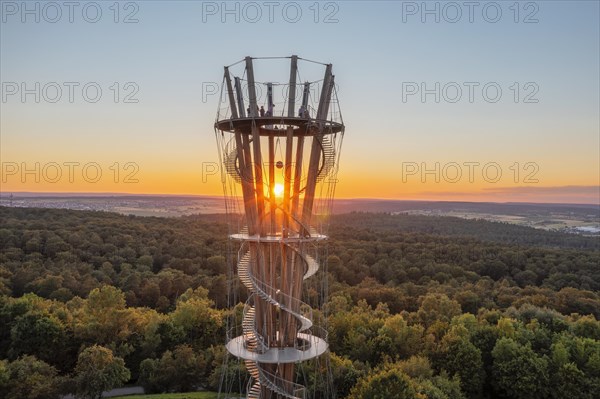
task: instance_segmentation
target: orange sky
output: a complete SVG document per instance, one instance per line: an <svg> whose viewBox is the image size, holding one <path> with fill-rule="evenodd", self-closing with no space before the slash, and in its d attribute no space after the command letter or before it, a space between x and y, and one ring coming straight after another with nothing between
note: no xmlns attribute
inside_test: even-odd
<svg viewBox="0 0 600 399"><path fill-rule="evenodd" d="M96 192L219 195L223 192L217 175L202 176L218 162L213 126L220 96L214 88L222 82L223 66L249 56L297 54L308 59L332 63L339 102L346 128L336 197L343 198L380 198L441 200L559 202L600 203L600 103L598 2L543 2L539 15L540 23L514 23L509 7L499 23L461 21L457 23L423 23L416 17L405 23L397 23L402 2L356 2L340 2L339 20L336 24L315 23L307 7L304 19L293 24L284 21L252 23L216 20L198 23L202 2L183 2L177 7L165 7L162 2L140 2L139 24L117 24L108 17L97 23L33 23L15 17L2 24L0 38L3 93L0 114L1 192ZM441 94L405 96L405 83L420 88L446 87L449 82L464 89L467 81L479 85L472 102L465 96L455 103ZM52 101L53 92L6 95L5 84L13 88L45 86L50 82L77 82L73 102L64 91L59 101ZM289 64L281 68L256 63L257 81L283 82L289 80ZM81 87L92 82L102 89L103 95L98 102L85 101ZM503 96L497 101L485 101L480 88L491 82L502 89ZM300 71L302 80L322 80L321 70L313 77L308 66ZM133 93L128 83L134 84L136 101L125 102L125 95ZM357 36L356 26L366 26ZM356 47L364 50L358 57Z"/></svg>

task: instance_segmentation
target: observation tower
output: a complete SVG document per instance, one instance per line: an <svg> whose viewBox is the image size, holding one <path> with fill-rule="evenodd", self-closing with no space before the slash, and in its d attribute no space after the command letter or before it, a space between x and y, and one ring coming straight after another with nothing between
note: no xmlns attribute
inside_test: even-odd
<svg viewBox="0 0 600 399"><path fill-rule="evenodd" d="M246 58L225 68L218 111L214 127L219 151L229 225L230 249L229 301L234 310L229 324L226 348L240 362L244 363L247 375L238 378L227 373L222 377L220 398L298 399L331 398L335 394L322 391L328 383L315 383L315 379L327 379L326 360L309 367L314 376L306 378L309 363L324 358L328 348L326 332L321 311L312 311L324 303L327 292L325 271L319 261L324 255L327 221L330 214L344 129L331 65L308 60L293 55L289 57Z"/></svg>

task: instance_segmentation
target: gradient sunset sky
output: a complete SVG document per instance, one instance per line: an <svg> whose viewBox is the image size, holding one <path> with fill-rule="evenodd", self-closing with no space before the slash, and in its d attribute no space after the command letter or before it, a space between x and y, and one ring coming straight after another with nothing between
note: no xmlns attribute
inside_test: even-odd
<svg viewBox="0 0 600 399"><path fill-rule="evenodd" d="M220 195L222 190L218 175L202 178L202 165L219 162L213 128L219 96L205 91L213 82L220 85L224 66L250 56L285 56L294 55L333 64L346 130L336 197L440 200L600 203L600 10L598 1L474 2L471 9L460 2L343 1L339 2L228 2L168 1L108 2L78 2L72 11L59 1L59 9L44 2L27 2L31 14L22 9L24 3L2 1L0 72L2 84L0 156L2 163L2 192L101 192ZM102 97L95 103L85 100L81 87L91 82L102 89ZM92 163L103 173L96 183L82 177L82 168ZM435 88L439 82L439 103L433 94L409 94L408 89ZM23 86L34 90L39 81L39 103L31 93L22 97ZM62 96L54 103L55 94L52 81L62 87ZM65 82L75 82L72 103ZM125 103L125 96L135 92L136 103ZM424 168L434 171L437 163L440 175L422 173ZM22 174L24 168L34 170L38 162L40 171ZM466 83L474 86L472 102ZM62 177L56 178L56 164L61 167ZM457 100L456 86L462 87L462 96ZM72 179L68 179L69 165L74 165ZM131 182L125 182L127 174L135 172Z"/></svg>

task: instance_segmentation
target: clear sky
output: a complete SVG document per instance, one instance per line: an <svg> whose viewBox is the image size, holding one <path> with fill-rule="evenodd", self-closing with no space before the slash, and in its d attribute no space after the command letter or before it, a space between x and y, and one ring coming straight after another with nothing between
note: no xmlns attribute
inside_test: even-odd
<svg viewBox="0 0 600 399"><path fill-rule="evenodd" d="M218 176L202 176L202 167L218 161L213 126L219 96L206 91L214 83L221 84L223 67L247 56L298 56L333 64L346 129L337 194L341 197L490 201L600 202L599 1L471 2L342 1L338 2L202 2L198 1L74 2L1 1L0 61L2 88L1 130L2 192L32 191L197 194L222 194ZM95 103L98 88L103 92Z"/></svg>

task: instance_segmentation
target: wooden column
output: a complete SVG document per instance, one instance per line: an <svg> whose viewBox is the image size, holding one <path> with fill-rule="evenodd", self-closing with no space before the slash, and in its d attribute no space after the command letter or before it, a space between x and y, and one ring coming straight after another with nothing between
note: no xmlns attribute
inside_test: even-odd
<svg viewBox="0 0 600 399"><path fill-rule="evenodd" d="M257 230L260 235L264 236L266 232L264 227L265 209L264 185L263 182L263 171L261 147L259 131L255 123L253 121L252 128L252 136L254 168L254 185L256 194L257 224Z"/></svg>
<svg viewBox="0 0 600 399"><path fill-rule="evenodd" d="M302 104L302 109L307 110L308 108L308 104L310 89L310 82L305 82L304 86Z"/></svg>
<svg viewBox="0 0 600 399"><path fill-rule="evenodd" d="M301 181L302 177L303 153L304 149L304 136L298 136L296 150L295 168L294 181L293 179L294 185L293 190L294 194L292 202L292 206L291 213L295 219L300 220L299 210L300 188ZM302 229L298 226L299 231Z"/></svg>
<svg viewBox="0 0 600 399"><path fill-rule="evenodd" d="M292 222L289 217L290 213L291 180L292 161L293 141L293 127L287 127L286 140L286 144L284 180L284 199L283 203L284 213L284 226L283 237L288 237L289 233L289 228Z"/></svg>
<svg viewBox="0 0 600 399"><path fill-rule="evenodd" d="M238 118L238 114L236 104L234 97L234 94L231 79L228 67L225 67L225 73L224 71L226 84L228 95L229 103L231 111L231 119L236 119Z"/></svg>
<svg viewBox="0 0 600 399"><path fill-rule="evenodd" d="M246 66L246 70L248 82L248 91L250 114L247 116L257 118L258 117L257 110L257 103L255 83L254 76L252 58L250 57L245 57Z"/></svg>
<svg viewBox="0 0 600 399"><path fill-rule="evenodd" d="M236 132L235 135L237 154L239 166L239 170L241 181L244 206L249 235L255 234L255 228L256 212L254 190L252 185L253 177L252 170L249 166L252 162L250 153L245 151L244 141L247 141L247 135L243 135L239 132ZM242 138L246 136L246 140Z"/></svg>
<svg viewBox="0 0 600 399"><path fill-rule="evenodd" d="M269 161L268 165L269 173L269 192L270 214L271 225L270 226L270 234L275 235L277 231L276 220L276 211L277 207L275 193L275 165L275 147L274 138L271 134L268 139L269 147Z"/></svg>
<svg viewBox="0 0 600 399"><path fill-rule="evenodd" d="M297 66L297 62L298 58L296 55L292 55L291 60L290 77L289 81L288 98L288 117L295 117L295 104L296 88Z"/></svg>
<svg viewBox="0 0 600 399"><path fill-rule="evenodd" d="M254 120L251 129L252 135L254 170L254 185L256 194L257 208L257 228L258 232L261 236L265 234L264 226L263 223L265 214L264 209L264 201L263 168L261 147L259 130ZM257 118L257 103L254 77L252 59L251 57L245 57L248 83L248 88L250 113L250 117Z"/></svg>
<svg viewBox="0 0 600 399"><path fill-rule="evenodd" d="M246 111L244 106L243 93L241 87L241 82L239 77L235 77L235 91L237 100L237 104L239 109L239 113L240 117L245 118L246 116Z"/></svg>
<svg viewBox="0 0 600 399"><path fill-rule="evenodd" d="M316 117L316 126L311 128L313 140L312 144L304 198L302 220L305 228L309 228L311 221L313 205L319 166L320 157L322 150L321 140L322 136L322 123L326 120L328 112L333 80L332 75L332 67L329 63L326 68L325 75L323 82L318 110Z"/></svg>

